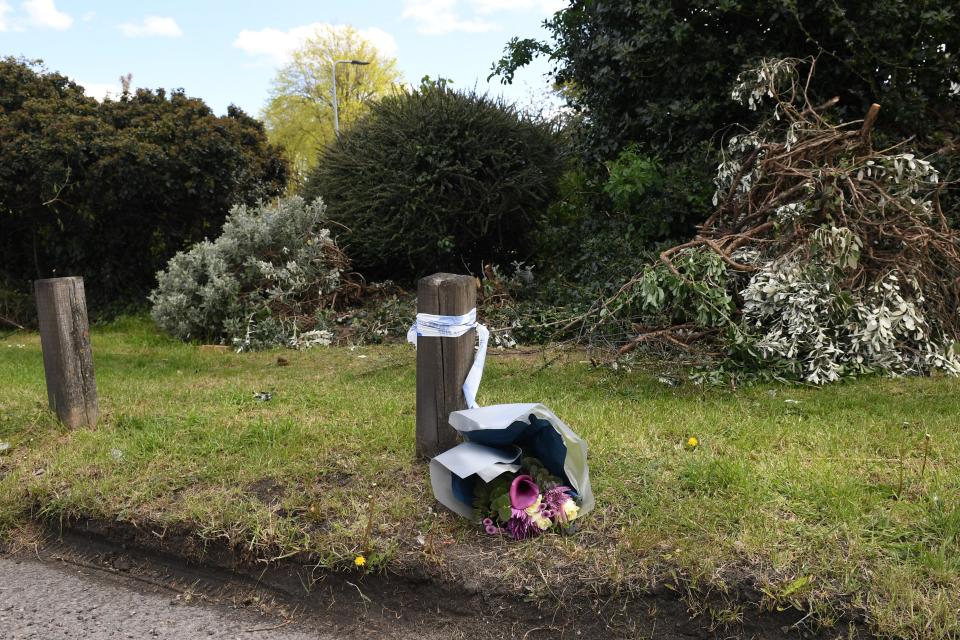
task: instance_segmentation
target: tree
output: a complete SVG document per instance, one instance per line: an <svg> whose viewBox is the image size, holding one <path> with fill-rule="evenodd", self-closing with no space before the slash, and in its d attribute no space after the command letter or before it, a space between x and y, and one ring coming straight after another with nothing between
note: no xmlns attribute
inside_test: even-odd
<svg viewBox="0 0 960 640"><path fill-rule="evenodd" d="M281 194L287 180L287 169L278 149L269 145L261 124L232 105L225 116L216 116L204 102L175 91L141 89L101 103L84 95L83 88L60 74L48 73L40 63L8 58L0 61L0 180L0 290L29 291L29 280L66 274L88 277L87 291L94 311L110 303L141 301L153 284L155 274L175 252L217 231L233 203L251 203Z"/></svg>
<svg viewBox="0 0 960 640"><path fill-rule="evenodd" d="M513 39L493 71L509 83L515 70L536 55L549 55L555 62L555 81L576 88L569 93L573 105L588 115L590 126L587 141L591 154L604 161L632 143L641 143L671 155L683 155L703 140L712 140L719 149L719 134L734 123L756 124L755 114L729 100L729 87L740 71L766 58L826 58L810 88L811 99L824 101L839 95L838 118L862 118L873 101L884 105L879 128L898 136L902 133L928 135L954 121L958 104L956 83L960 81L960 13L952 0L816 0L800 3L793 0L724 1L576 0L544 24L553 34L553 42Z"/></svg>
<svg viewBox="0 0 960 640"><path fill-rule="evenodd" d="M292 60L279 70L273 81L270 100L262 115L271 141L282 146L293 168L293 179L298 182L316 163L319 152L334 139L332 100L332 65L334 60L358 60L370 63L366 65L337 65L337 100L340 126L344 129L368 110L372 101L389 94L401 80L395 60L384 55L350 26L334 27L327 26L308 39L304 45L293 53Z"/></svg>
<svg viewBox="0 0 960 640"><path fill-rule="evenodd" d="M724 136L756 126L758 114L729 100L729 88L740 71L766 58L821 58L820 70L807 94L816 105L839 96L834 117L845 121L863 118L871 102L883 105L877 128L879 142L917 136L922 151L943 153L938 162L955 176L960 168L957 151L960 68L960 14L953 0L724 0L576 0L544 23L553 36L550 42L514 38L493 70L509 83L515 70L539 54L552 58L554 81L569 88L570 102L583 116L580 140L587 164L597 169L633 144L642 153L660 157L666 164L685 164L696 174L716 166ZM695 223L708 213L705 207L689 218Z"/></svg>

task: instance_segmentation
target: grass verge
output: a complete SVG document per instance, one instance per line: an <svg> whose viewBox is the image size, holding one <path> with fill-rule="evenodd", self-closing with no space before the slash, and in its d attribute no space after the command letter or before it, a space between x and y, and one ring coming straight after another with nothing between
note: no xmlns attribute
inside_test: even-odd
<svg viewBox="0 0 960 640"><path fill-rule="evenodd" d="M403 571L406 565L429 566L449 577L482 585L508 584L532 598L563 599L586 593L632 592L665 583L688 594L691 609L708 608L702 593L729 594L724 606L709 605L708 613L718 622L737 620L746 604L810 611L809 621L829 624L847 616L862 619L880 637L948 638L960 633L960 444L956 436L960 382L948 378L870 379L819 389L775 385L732 390L665 386L652 375L595 369L573 358L544 367L538 356L491 356L481 390L481 403L539 401L549 406L590 443L591 475L599 506L574 537L549 536L525 544L495 541L434 505L425 467L413 459L415 357L407 346L238 354L205 350L161 337L147 321L135 317L98 328L92 337L102 416L98 429L66 431L47 412L38 336L23 332L0 338L0 441L11 445L0 456L0 529L10 533L27 518L50 520L93 517L145 526L162 536L165 528L186 528L202 539L224 541L251 558L274 559L306 552L327 568L351 570L355 553L368 552L369 570ZM259 390L273 393L269 402L253 398ZM694 450L684 446L691 435L701 442Z"/></svg>

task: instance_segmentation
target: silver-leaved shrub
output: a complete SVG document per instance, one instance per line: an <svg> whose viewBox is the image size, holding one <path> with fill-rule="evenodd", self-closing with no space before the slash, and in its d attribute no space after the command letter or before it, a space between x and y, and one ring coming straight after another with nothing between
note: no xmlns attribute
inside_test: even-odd
<svg viewBox="0 0 960 640"><path fill-rule="evenodd" d="M836 381L843 377L872 372L881 372L894 375L923 374L935 368L954 375L960 374L960 363L951 344L925 317L923 290L912 277L892 271L882 280L860 291L852 291L841 286L835 270L816 261L804 264L792 258L767 263L753 276L743 291L743 336L749 336L762 359L776 362L788 377L816 384Z"/></svg>
<svg viewBox="0 0 960 640"><path fill-rule="evenodd" d="M157 274L158 286L150 295L153 319L165 331L183 340L201 340L231 344L240 351L283 345L300 348L329 343L328 331L317 325L319 312L330 306L344 284L344 274L349 271L349 262L323 226L326 205L319 199L309 203L297 196L252 206L237 205L227 216L221 235L213 241L205 240L174 256L165 269Z"/></svg>

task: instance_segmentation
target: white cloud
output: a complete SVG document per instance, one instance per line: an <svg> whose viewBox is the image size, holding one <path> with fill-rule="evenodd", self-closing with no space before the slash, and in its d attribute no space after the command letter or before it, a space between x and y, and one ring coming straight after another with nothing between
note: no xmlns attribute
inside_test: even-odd
<svg viewBox="0 0 960 640"><path fill-rule="evenodd" d="M170 17L152 16L146 16L141 23L123 23L117 26L125 37L159 37L176 38L182 36L183 32L174 19Z"/></svg>
<svg viewBox="0 0 960 640"><path fill-rule="evenodd" d="M6 31L10 28L10 24L7 20L6 15L7 14L12 11L12 8L6 0L0 0L0 32Z"/></svg>
<svg viewBox="0 0 960 640"><path fill-rule="evenodd" d="M488 14L508 10L523 10L525 11L534 10L546 15L551 15L564 8L569 5L569 0L470 0L470 3L478 14Z"/></svg>
<svg viewBox="0 0 960 640"><path fill-rule="evenodd" d="M26 14L28 24L32 26L57 30L66 30L72 25L73 19L69 14L59 11L56 7L53 0L25 0L22 4L22 8Z"/></svg>
<svg viewBox="0 0 960 640"><path fill-rule="evenodd" d="M258 30L242 30L234 41L233 46L242 50L251 55L268 57L278 64L285 62L293 51L303 44L308 38L320 30L331 29L337 30L344 29L346 25L333 25L318 22L292 28L286 31L270 28ZM395 38L384 30L374 27L373 28L358 30L358 34L370 43L385 56L394 56L398 48Z"/></svg>
<svg viewBox="0 0 960 640"><path fill-rule="evenodd" d="M404 9L401 18L410 19L417 23L417 31L422 34L429 35L439 35L454 32L480 33L496 29L497 25L483 20L474 18L468 19L460 17L458 9L458 0L404 0Z"/></svg>
<svg viewBox="0 0 960 640"><path fill-rule="evenodd" d="M83 86L85 95L92 97L101 102L107 97L116 98L121 95L122 89L119 85L108 83L90 83L80 82L81 86Z"/></svg>

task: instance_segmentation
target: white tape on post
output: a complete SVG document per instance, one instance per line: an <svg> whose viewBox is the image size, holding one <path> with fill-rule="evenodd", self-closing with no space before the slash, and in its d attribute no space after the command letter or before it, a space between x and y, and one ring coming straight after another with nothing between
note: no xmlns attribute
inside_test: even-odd
<svg viewBox="0 0 960 640"><path fill-rule="evenodd" d="M484 368L489 336L489 330L483 325L476 322L476 307L469 312L460 316L448 316L423 313L418 313L415 322L407 332L407 341L416 346L418 336L431 337L460 337L474 327L477 331L479 346L474 358L474 362L463 384L463 392L469 409L477 408L476 397Z"/></svg>

